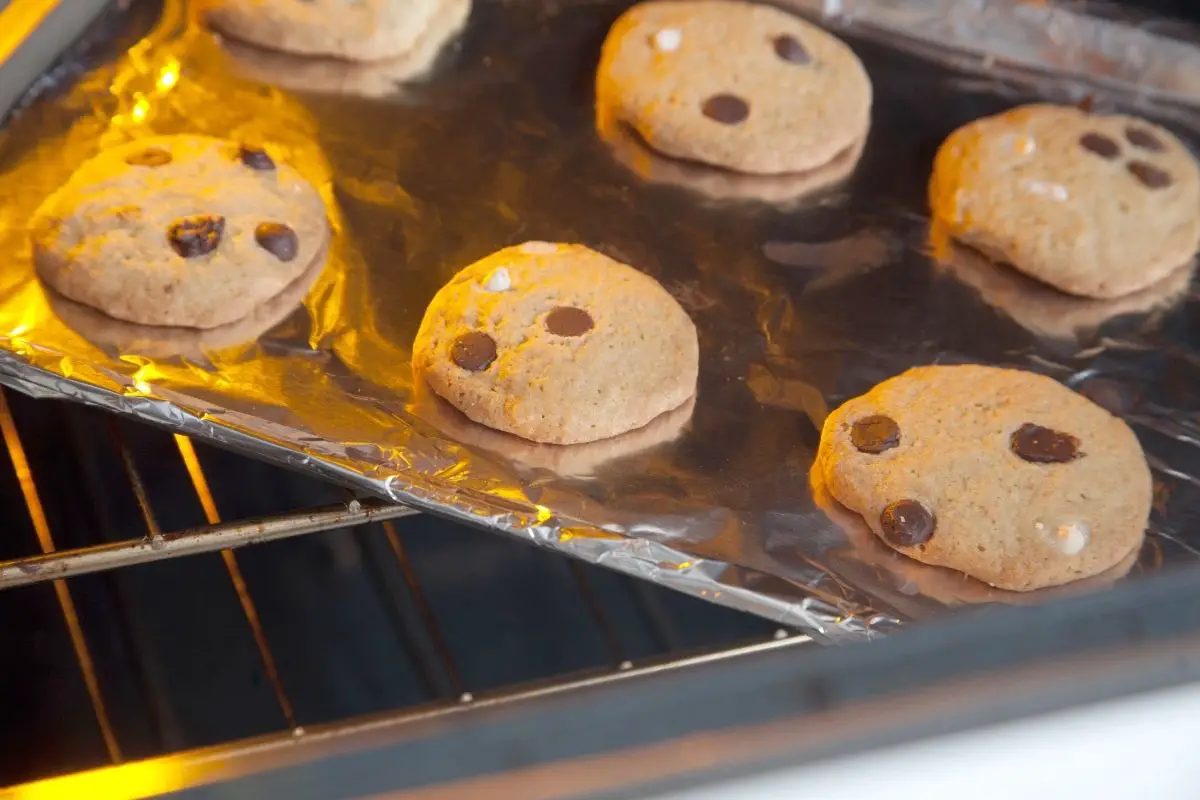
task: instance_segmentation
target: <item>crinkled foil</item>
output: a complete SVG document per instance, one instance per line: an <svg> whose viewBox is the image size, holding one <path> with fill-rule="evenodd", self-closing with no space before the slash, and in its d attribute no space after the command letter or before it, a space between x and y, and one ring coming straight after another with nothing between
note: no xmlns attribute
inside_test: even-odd
<svg viewBox="0 0 1200 800"><path fill-rule="evenodd" d="M1126 417L1141 436L1156 474L1156 499L1150 537L1137 562L1089 582L1091 586L1193 560L1200 533L1193 521L1200 506L1200 304L1184 279L1122 302L1074 301L962 257L939 264L929 253L924 189L933 151L955 126L1037 96L1067 101L1091 94L1096 104L1154 115L1191 140L1189 105L1200 95L1197 51L1184 38L1165 39L1141 21L1125 26L1035 4L908 0L793 3L849 38L877 86L875 125L852 181L803 203L771 204L771 186L693 175L647 156L621 161L595 131L590 84L600 42L623 3L538 3L478 1L464 36L444 53L430 79L385 92L390 76L302 71L310 91L289 92L251 78L177 2L167 2L163 24L122 59L33 104L9 123L0 152L0 382L35 396L75 399L310 472L455 519L494 529L653 582L794 625L826 641L855 640L968 604L1035 601L1050 594L1010 595L892 554L847 515L822 509L808 472L827 410L914 364L974 361L1016 366L1053 375ZM329 261L298 308L270 308L238 329L201 334L122 326L53 302L32 272L25 224L37 204L97 149L136 137L182 131L271 140L325 193L335 234ZM428 300L456 270L498 248L528 239L584 242L655 275L690 311L701 335L701 379L695 406L620 439L574 448L535 446L470 424L413 387L409 347Z"/></svg>

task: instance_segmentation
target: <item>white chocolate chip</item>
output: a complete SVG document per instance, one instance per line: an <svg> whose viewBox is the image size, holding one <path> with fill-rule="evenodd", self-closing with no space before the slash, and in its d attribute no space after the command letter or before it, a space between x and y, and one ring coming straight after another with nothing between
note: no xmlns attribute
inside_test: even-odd
<svg viewBox="0 0 1200 800"><path fill-rule="evenodd" d="M673 28L667 28L657 32L653 38L653 42L656 49L665 52L673 52L679 49L682 42L682 34L680 30Z"/></svg>
<svg viewBox="0 0 1200 800"><path fill-rule="evenodd" d="M1064 555L1070 556L1077 555L1088 544L1090 537L1090 529L1086 523L1079 521L1074 521L1055 524L1048 524L1040 521L1034 524L1038 531L1046 534L1051 545Z"/></svg>
<svg viewBox="0 0 1200 800"><path fill-rule="evenodd" d="M498 267L489 274L483 283L483 287L486 291L493 292L503 292L512 288L512 282L511 277L508 271L505 267Z"/></svg>
<svg viewBox="0 0 1200 800"><path fill-rule="evenodd" d="M1037 149L1037 145L1036 140L1031 136L1023 135L1017 137L1014 148L1019 155L1028 155L1034 153Z"/></svg>
<svg viewBox="0 0 1200 800"><path fill-rule="evenodd" d="M519 246L520 252L530 255L546 255L554 253L558 251L558 245L552 243L540 241L528 241Z"/></svg>
<svg viewBox="0 0 1200 800"><path fill-rule="evenodd" d="M962 189L957 189L954 194L954 222L961 223L965 218L970 203L970 199L966 191Z"/></svg>
<svg viewBox="0 0 1200 800"><path fill-rule="evenodd" d="M1021 182L1022 188L1033 194L1050 197L1055 200L1061 201L1065 201L1069 199L1069 193L1067 189L1060 184L1027 179Z"/></svg>

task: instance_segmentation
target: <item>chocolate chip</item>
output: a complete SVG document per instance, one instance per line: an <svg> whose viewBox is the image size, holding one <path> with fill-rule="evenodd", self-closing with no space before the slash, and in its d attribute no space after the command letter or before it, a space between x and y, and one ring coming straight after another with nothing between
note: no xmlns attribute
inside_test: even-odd
<svg viewBox="0 0 1200 800"><path fill-rule="evenodd" d="M703 114L713 120L728 125L734 125L743 122L749 115L749 105L742 98L729 94L718 94L710 97L704 101L702 108Z"/></svg>
<svg viewBox="0 0 1200 800"><path fill-rule="evenodd" d="M1069 462L1079 457L1079 440L1074 436L1030 423L1025 423L1011 435L1010 446L1014 454L1028 462L1044 464Z"/></svg>
<svg viewBox="0 0 1200 800"><path fill-rule="evenodd" d="M1151 131L1144 128L1133 126L1128 126L1125 131L1125 136L1129 143L1139 148L1153 152L1164 152L1165 146L1161 140Z"/></svg>
<svg viewBox="0 0 1200 800"><path fill-rule="evenodd" d="M934 515L926 507L916 500L906 499L891 503L885 507L880 516L881 529L888 541L897 546L908 547L919 545L929 540L934 533L936 522Z"/></svg>
<svg viewBox="0 0 1200 800"><path fill-rule="evenodd" d="M216 250L218 246L225 227L225 218L218 215L196 215L177 219L169 225L167 232L170 244L177 254L185 258L192 258L208 254Z"/></svg>
<svg viewBox="0 0 1200 800"><path fill-rule="evenodd" d="M879 454L898 446L900 439L900 428L894 420L884 415L871 415L858 420L853 423L851 429L851 441L860 452L871 454Z"/></svg>
<svg viewBox="0 0 1200 800"><path fill-rule="evenodd" d="M594 327L594 321L588 313L582 309L570 306L560 306L553 309L545 318L545 327L552 334L564 337L574 337L583 335Z"/></svg>
<svg viewBox="0 0 1200 800"><path fill-rule="evenodd" d="M1099 133L1090 132L1083 135L1079 140L1079 144L1085 149L1107 160L1115 159L1120 153L1120 147L1118 143L1109 137Z"/></svg>
<svg viewBox="0 0 1200 800"><path fill-rule="evenodd" d="M785 61L796 64L809 64L812 58L799 40L789 35L781 35L774 38L773 43L774 51L779 58Z"/></svg>
<svg viewBox="0 0 1200 800"><path fill-rule="evenodd" d="M275 163L264 149L254 147L242 144L239 153L239 157L243 164L252 169L262 171L268 171L276 169Z"/></svg>
<svg viewBox="0 0 1200 800"><path fill-rule="evenodd" d="M255 239L258 245L281 261L290 262L296 257L298 250L298 237L294 230L285 224L274 222L262 222L255 228Z"/></svg>
<svg viewBox="0 0 1200 800"><path fill-rule="evenodd" d="M1145 162L1139 161L1132 161L1127 164L1127 169L1144 187L1151 189L1161 189L1169 186L1174 182L1169 173Z"/></svg>
<svg viewBox="0 0 1200 800"><path fill-rule="evenodd" d="M1096 105L1096 101L1095 96L1091 94L1087 94L1077 102L1076 107L1085 113L1090 114L1094 112Z"/></svg>
<svg viewBox="0 0 1200 800"><path fill-rule="evenodd" d="M128 155L125 160L127 164L135 166L157 167L170 163L172 159L171 153L161 148L153 147L149 147L139 152Z"/></svg>
<svg viewBox="0 0 1200 800"><path fill-rule="evenodd" d="M451 357L455 364L465 370L476 372L485 370L493 363L497 356L497 348L495 340L487 334L479 331L472 331L458 337L451 348Z"/></svg>

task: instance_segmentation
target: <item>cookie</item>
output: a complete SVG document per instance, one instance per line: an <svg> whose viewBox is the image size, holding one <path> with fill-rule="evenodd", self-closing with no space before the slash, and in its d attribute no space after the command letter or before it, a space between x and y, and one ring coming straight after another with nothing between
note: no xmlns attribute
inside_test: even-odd
<svg viewBox="0 0 1200 800"><path fill-rule="evenodd" d="M554 444L575 444L606 439L641 427L660 415L684 404L695 392L698 369L698 342L695 327L686 313L662 286L645 274L580 245L528 242L496 252L462 270L435 295L427 310L414 342L414 373L472 421L533 441Z"/></svg>
<svg viewBox="0 0 1200 800"><path fill-rule="evenodd" d="M1073 340L1096 331L1104 324L1119 317L1145 316L1168 309L1187 296L1196 264L1189 262L1148 287L1118 298L1104 300L1067 295L1028 277L1003 264L998 264L967 248L959 246L950 248L937 262L938 266L964 284L976 290L983 301L1035 335L1048 340Z"/></svg>
<svg viewBox="0 0 1200 800"><path fill-rule="evenodd" d="M617 161L646 181L676 186L715 201L754 201L782 205L795 203L809 198L841 183L854 173L866 141L859 141L827 164L809 171L780 175L752 175L661 156L644 144L636 134L623 123L615 123L597 132L608 145Z"/></svg>
<svg viewBox="0 0 1200 800"><path fill-rule="evenodd" d="M564 477L592 477L615 462L640 454L677 439L688 427L695 405L694 396L678 407L661 414L642 427L607 439L579 444L565 445L543 444L491 429L472 421L429 389L424 382L419 382L414 393L413 413L436 428L444 435L454 440L499 456L525 467L550 471Z"/></svg>
<svg viewBox="0 0 1200 800"><path fill-rule="evenodd" d="M330 231L320 193L293 169L259 147L202 136L182 135L144 139L104 151L84 164L37 211L31 224L35 264L42 281L65 297L114 317L132 323L207 329L233 323L278 294L325 256Z"/></svg>
<svg viewBox="0 0 1200 800"><path fill-rule="evenodd" d="M254 45L297 55L330 57L352 61L373 61L399 57L409 52L442 9L441 0L356 0L350 3L339 0L204 0L205 18L212 27L227 35Z"/></svg>
<svg viewBox="0 0 1200 800"><path fill-rule="evenodd" d="M1137 548L1112 567L1095 575L1062 585L1021 592L998 589L961 572L917 562L884 545L866 524L862 517L846 508L831 497L818 470L811 474L811 486L814 502L845 535L850 545L846 551L852 560L874 569L875 574L864 579L872 583L872 593L879 593L877 586L894 587L887 598L891 605L914 616L930 610L915 607L912 597L926 598L945 606L954 606L999 603L1009 605L1029 605L1108 587L1125 577L1137 563L1140 553ZM839 563L835 566L843 576L852 579L848 565Z"/></svg>
<svg viewBox="0 0 1200 800"><path fill-rule="evenodd" d="M373 98L393 95L403 90L401 84L425 77L433 68L448 42L462 30L470 14L471 0L439 0L440 10L403 54L384 60L365 63L333 58L305 57L265 49L233 40L223 41L223 48L233 61L235 70L244 77L290 90L323 94L350 95Z"/></svg>
<svg viewBox="0 0 1200 800"><path fill-rule="evenodd" d="M811 171L830 164L865 141L870 123L872 86L862 64L847 45L826 32L794 16L768 6L719 0L691 0L684 2L648 2L634 6L620 17L605 39L596 79L597 115L603 128L612 120L630 125L650 148L666 155L750 174L771 175Z"/></svg>
<svg viewBox="0 0 1200 800"><path fill-rule="evenodd" d="M1105 299L1124 296L1154 284L1190 260L1200 245L1200 168L1180 140L1164 128L1133 116L1092 114L1073 106L1029 105L973 122L955 131L938 149L929 191L933 218L955 239L1034 278L1070 294Z"/></svg>
<svg viewBox="0 0 1200 800"><path fill-rule="evenodd" d="M816 464L832 497L859 515L886 545L920 562L960 571L1002 590L1025 591L1059 585L1094 576L1113 568L1141 545L1151 506L1151 475L1137 438L1124 422L1054 380L1034 373L980 366L939 366L914 368L839 407L824 423Z"/></svg>
<svg viewBox="0 0 1200 800"><path fill-rule="evenodd" d="M309 269L275 296L257 306L246 316L233 322L206 329L140 325L119 320L66 298L51 289L46 292L50 308L66 325L92 343L116 356L133 355L156 359L184 358L197 362L206 362L211 352L252 342L288 318L300 305L325 266L322 254Z"/></svg>

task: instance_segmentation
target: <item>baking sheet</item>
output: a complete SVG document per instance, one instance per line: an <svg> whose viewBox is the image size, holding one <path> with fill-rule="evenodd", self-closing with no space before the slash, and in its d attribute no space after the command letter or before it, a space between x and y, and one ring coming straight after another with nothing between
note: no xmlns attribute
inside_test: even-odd
<svg viewBox="0 0 1200 800"><path fill-rule="evenodd" d="M288 92L248 79L177 1L167 2L160 28L121 59L34 103L10 122L0 145L0 382L32 395L72 398L153 422L460 520L501 531L651 581L800 627L826 642L864 638L965 605L1037 600L1057 593L1009 597L950 573L905 561L816 503L808 474L824 415L840 402L915 364L979 361L1039 370L1077 387L1128 418L1143 440L1155 471L1156 501L1150 536L1131 574L1141 579L1165 564L1190 564L1200 545L1200 453L1200 302L1187 285L1133 307L1063 306L1020 280L1002 281L964 261L941 267L930 258L924 199L928 168L939 141L961 123L1035 97L1072 101L1089 94L1100 107L1137 108L1193 139L1190 81L1177 77L1182 56L1146 31L1071 14L1055 35L1077 47L1070 59L1008 39L1045 8L999 2L798 2L850 40L876 82L875 124L858 171L847 185L798 205L720 199L670 183L649 183L621 164L593 129L591 82L600 42L625 3L477 1L466 34L444 53L432 78L387 95L346 93ZM133 138L180 131L270 139L325 193L335 234L329 262L298 309L281 321L262 315L263 336L248 344L81 321L51 299L33 276L24 224L37 204L98 148ZM701 336L701 377L695 409L625 438L574 449L535 446L471 425L414 387L408 364L412 339L429 298L456 270L497 248L529 239L582 242L657 276L691 313ZM1119 68L1087 72L1087 48L1120 55ZM935 51L923 31L940 18L945 39Z"/></svg>

